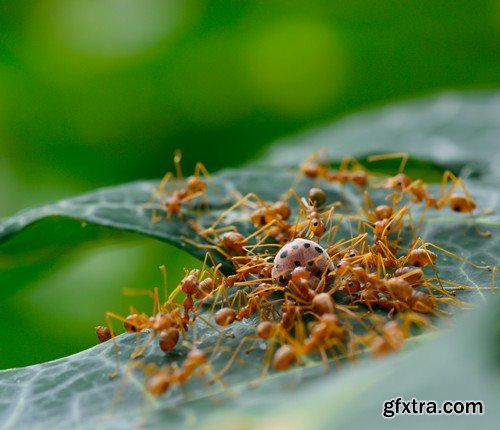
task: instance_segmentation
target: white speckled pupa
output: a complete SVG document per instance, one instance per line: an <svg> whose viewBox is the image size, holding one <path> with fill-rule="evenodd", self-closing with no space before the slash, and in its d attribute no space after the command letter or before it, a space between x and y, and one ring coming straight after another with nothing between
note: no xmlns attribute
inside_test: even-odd
<svg viewBox="0 0 500 430"><path fill-rule="evenodd" d="M320 275L327 270L328 266L332 266L328 254L320 245L313 241L301 238L297 238L282 247L275 257L272 272L273 279L280 284L286 284L290 278L291 272L297 267L304 267L312 271L316 274Z"/></svg>

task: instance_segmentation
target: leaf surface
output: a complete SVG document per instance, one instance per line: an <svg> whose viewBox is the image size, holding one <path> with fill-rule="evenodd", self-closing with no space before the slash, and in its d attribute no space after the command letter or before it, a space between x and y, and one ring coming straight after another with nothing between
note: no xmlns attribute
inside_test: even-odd
<svg viewBox="0 0 500 430"><path fill-rule="evenodd" d="M471 422L493 428L498 421L498 377L499 343L497 302L469 313L459 326L428 343L424 337L413 338L412 343L424 345L379 363L363 362L353 369L335 368L325 376L322 364L314 362L279 374L270 374L251 390L248 385L261 372L264 352L258 348L242 358L244 365L236 365L223 377L233 394L220 384L207 384L205 378L197 378L186 386L186 396L176 387L156 401L145 395L141 373L128 366L123 377L108 381L107 374L115 369L114 349L110 342L53 362L0 372L0 422L3 428L157 428L172 427L231 428L244 422L251 428L282 425L292 428L332 428L335 424L354 428L405 424L409 429L422 423L414 417L399 418L388 422L380 422L382 400L398 396L440 400L452 396L465 400L475 398L486 401L487 413L484 417L470 417ZM354 116L328 128L279 144L260 165L241 170L224 171L214 175L220 193L209 194L210 213L198 208L205 224L230 205L228 198L236 190L243 194L256 190L264 199L275 200L297 180L296 175L286 168L301 162L314 147L328 146L336 160L347 152L358 157L375 152L406 151L446 166L472 166L482 179L466 181L480 211L476 222L481 229L493 231L492 237L484 238L477 235L470 218L448 210L429 212L422 233L424 240L436 243L460 256L481 265L499 266L499 196L497 188L498 151L493 150L500 137L499 124L493 118L500 110L499 93L442 94L441 95ZM1 288L9 288L18 276L13 271L51 261L81 242L109 234L109 229L130 231L175 244L202 258L204 251L181 241L182 234L193 238L193 230L177 220L152 224L149 211L141 206L149 201L151 185L145 181L105 189L24 212L0 223ZM459 297L471 301L489 301L492 272L479 269L437 250L440 278L474 287L459 293ZM358 206L355 190L329 185L330 198L343 200L349 210ZM147 359L160 364L181 360L182 354L177 349L165 356L152 346ZM122 335L118 338L123 366L136 344L136 335ZM235 335L228 345L234 349L241 338L253 332L251 323L235 323L230 329ZM198 338L203 346L213 346L217 335L200 322ZM446 416L442 421L462 429L471 423ZM213 358L213 366L219 369L228 358L222 354ZM303 179L299 185L302 195L313 183ZM438 193L438 185L432 185L431 192ZM436 418L430 418L432 425L440 425ZM82 222L90 224L82 229Z"/></svg>
<svg viewBox="0 0 500 430"><path fill-rule="evenodd" d="M339 160L348 155L361 158L379 153L396 153L405 152L415 157L458 171L465 167L465 173L473 173L482 177L490 176L496 178L500 177L500 154L499 147L500 125L500 91L450 92L397 103L348 116L336 122L279 141L269 149L264 158L271 166L295 166L308 156L311 152L326 147L332 160Z"/></svg>

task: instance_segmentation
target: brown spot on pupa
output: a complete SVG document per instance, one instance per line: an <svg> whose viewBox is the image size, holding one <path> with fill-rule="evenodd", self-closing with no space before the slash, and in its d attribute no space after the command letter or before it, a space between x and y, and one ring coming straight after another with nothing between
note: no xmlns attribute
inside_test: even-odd
<svg viewBox="0 0 500 430"><path fill-rule="evenodd" d="M285 258L288 256L288 252L286 250L282 252L280 256L280 258L284 259Z"/></svg>
<svg viewBox="0 0 500 430"><path fill-rule="evenodd" d="M323 251L323 249L321 247L317 246L316 245L315 249L318 253L322 253Z"/></svg>

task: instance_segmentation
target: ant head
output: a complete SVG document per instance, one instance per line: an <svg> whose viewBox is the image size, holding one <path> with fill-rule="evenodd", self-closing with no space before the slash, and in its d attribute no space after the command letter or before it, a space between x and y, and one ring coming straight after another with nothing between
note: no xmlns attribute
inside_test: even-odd
<svg viewBox="0 0 500 430"><path fill-rule="evenodd" d="M408 176L402 173L400 173L393 177L390 181L390 186L393 188L397 189L402 190L408 187L411 183L411 181Z"/></svg>
<svg viewBox="0 0 500 430"><path fill-rule="evenodd" d="M262 279L266 278L270 278L272 275L272 266L268 264L263 268L261 269L259 273L259 277Z"/></svg>
<svg viewBox="0 0 500 430"><path fill-rule="evenodd" d="M281 286L286 286L288 283L290 279L290 276L287 274L281 274L274 280Z"/></svg>
<svg viewBox="0 0 500 430"><path fill-rule="evenodd" d="M189 275L182 279L180 283L182 290L185 294L192 295L196 294L198 290L198 281L197 276L193 275L195 274L190 273Z"/></svg>
<svg viewBox="0 0 500 430"><path fill-rule="evenodd" d="M265 208L259 208L255 210L249 215L250 219L255 226L263 226L267 224L267 223L272 220L268 220L268 215Z"/></svg>
<svg viewBox="0 0 500 430"><path fill-rule="evenodd" d="M347 255L349 258L353 258L360 255L360 252L359 251L355 249L351 249L347 254Z"/></svg>
<svg viewBox="0 0 500 430"><path fill-rule="evenodd" d="M335 273L338 275L342 275L348 274L351 268L351 265L347 260L341 259L338 264L337 262Z"/></svg>
<svg viewBox="0 0 500 430"><path fill-rule="evenodd" d="M325 230L325 226L323 222L322 222L320 218L312 218L310 224L310 228L312 233L317 237L321 236L324 232Z"/></svg>
<svg viewBox="0 0 500 430"><path fill-rule="evenodd" d="M384 219L377 221L373 224L373 227L375 235L380 236L384 235L384 231L386 235L390 232L391 228L391 226L389 223L389 219L385 218Z"/></svg>
<svg viewBox="0 0 500 430"><path fill-rule="evenodd" d="M344 281L344 284L347 289L349 293L355 293L360 291L361 290L361 286L360 282L353 279L348 279Z"/></svg>

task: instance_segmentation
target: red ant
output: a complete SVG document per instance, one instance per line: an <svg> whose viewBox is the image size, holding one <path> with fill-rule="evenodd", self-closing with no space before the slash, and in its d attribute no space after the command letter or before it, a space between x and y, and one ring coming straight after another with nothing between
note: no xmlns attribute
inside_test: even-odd
<svg viewBox="0 0 500 430"><path fill-rule="evenodd" d="M321 238L326 231L329 222L332 217L334 208L340 204L336 202L326 207L322 207L327 202L327 197L325 192L319 188L311 188L308 196L308 200L299 196L294 189L290 189L285 198L285 200L292 196L295 198L299 206L299 217L303 217L307 220L303 222L298 222L294 229L297 232L292 236L306 237L308 236L317 238ZM307 230L310 234L305 234ZM320 208L324 211L320 212Z"/></svg>
<svg viewBox="0 0 500 430"><path fill-rule="evenodd" d="M368 185L368 176L362 165L355 159L349 156L344 158L338 170L334 171L330 169L329 162L321 161L319 152L313 152L300 166L300 172L304 175L312 179L317 179L321 178L331 182L337 182L343 185L348 182L355 184L356 186L364 188ZM326 154L325 158L327 159L328 155Z"/></svg>
<svg viewBox="0 0 500 430"><path fill-rule="evenodd" d="M383 184L384 188L392 189L411 196L411 200L416 203L424 202L426 210L432 208L442 210L447 204L454 212L471 214L474 220L473 212L477 206L467 190L463 180L447 169L443 174L440 192L438 198L433 197L428 193L426 184L420 179L413 181L406 175L402 173L409 157L408 154L402 153L396 154L381 155L369 157L368 161L375 161L387 159L401 158L402 160L397 175L389 178ZM476 223L474 222L475 230L482 236L490 236L492 232L479 230ZM463 194L458 194L454 192L457 187L461 188ZM450 180L452 184L448 190L447 185Z"/></svg>
<svg viewBox="0 0 500 430"><path fill-rule="evenodd" d="M171 172L166 173L162 179L156 191L156 193L167 213L166 220L170 220L173 215L177 215L182 220L181 210L184 204L201 196L208 208L207 191L207 185L205 180L201 178L202 175L210 181L215 188L215 183L205 166L200 162L196 164L193 175L183 180L181 165L181 151L177 150L174 156L174 161L176 172L176 176ZM153 222L158 222L158 216L153 211ZM172 189L168 187L169 183ZM180 181L183 181L181 186Z"/></svg>

